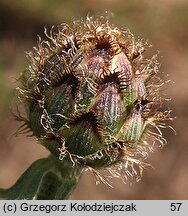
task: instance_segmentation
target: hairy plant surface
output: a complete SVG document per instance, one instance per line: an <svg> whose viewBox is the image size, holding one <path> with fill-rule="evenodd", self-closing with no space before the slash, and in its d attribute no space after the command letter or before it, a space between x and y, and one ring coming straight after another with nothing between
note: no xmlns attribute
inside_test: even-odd
<svg viewBox="0 0 188 216"><path fill-rule="evenodd" d="M136 40L129 31L120 29L112 25L107 18L99 17L95 19L88 16L86 20L76 21L70 26L64 24L45 32L48 39L44 41L39 39L38 44L33 50L27 54L30 60L30 64L20 77L19 97L25 107L25 114L16 116L18 120L23 122L19 132L28 132L37 138L37 141L50 151L50 157L35 161L20 178L12 188L0 190L0 196L9 199L63 199L68 197L76 185L83 171L90 169L95 174L97 182L101 180L105 183L109 184L108 180L104 175L100 174L100 170L106 170L113 176L126 181L128 176L134 176L139 179L145 164L144 161L152 150L156 141L162 145L166 142L162 135L160 128L166 127L165 120L169 118L169 111L161 111L162 100L159 94L164 82L158 77L159 65L156 54L149 59L144 57L143 53L150 47L140 39Z"/></svg>

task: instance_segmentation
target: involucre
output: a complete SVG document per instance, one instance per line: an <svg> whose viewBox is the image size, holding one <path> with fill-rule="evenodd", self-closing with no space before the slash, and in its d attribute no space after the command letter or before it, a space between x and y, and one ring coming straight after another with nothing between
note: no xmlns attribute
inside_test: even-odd
<svg viewBox="0 0 188 216"><path fill-rule="evenodd" d="M25 108L25 116L18 115L18 119L24 122L21 129L29 130L32 135L37 137L38 142L47 148L50 152L50 156L46 159L42 159L32 165L21 178L9 191L4 190L4 197L19 199L64 199L70 194L84 170L89 169L93 171L97 179L109 184L108 180L99 171L105 169L113 176L120 178L124 181L130 176L141 177L144 164L144 160L152 149L156 141L162 145L166 142L162 135L160 128L165 126L165 120L169 117L169 112L162 112L161 105L160 88L165 83L158 78L159 64L155 55L149 59L144 57L143 53L150 47L140 39L136 40L129 31L120 29L112 25L107 18L99 17L95 19L89 17L85 20L77 21L71 26L64 24L58 26L56 30L52 28L50 32L45 31L47 38L46 42L39 39L38 45L28 54L31 63L21 76L21 84L19 88L19 96ZM29 175L31 183L27 184L24 175ZM34 177L38 179L36 185L32 186ZM25 193L19 191L19 183L24 189ZM28 192L28 184L33 192Z"/></svg>

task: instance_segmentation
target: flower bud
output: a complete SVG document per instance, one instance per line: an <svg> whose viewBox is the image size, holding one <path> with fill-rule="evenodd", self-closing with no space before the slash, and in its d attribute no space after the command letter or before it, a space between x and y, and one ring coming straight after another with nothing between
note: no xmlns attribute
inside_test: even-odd
<svg viewBox="0 0 188 216"><path fill-rule="evenodd" d="M143 53L150 47L141 40L136 40L130 32L122 30L114 26L105 17L99 17L95 19L88 17L85 21L75 21L71 27L65 24L58 26L57 30L52 29L49 34L45 31L48 41L43 41L39 40L37 47L34 47L33 51L28 53L30 60L30 64L26 71L21 75L22 85L19 89L20 95L26 110L26 116L21 118L39 142L44 146L59 160L70 159L73 167L76 164L82 165L84 169L90 168L96 170L106 168L115 176L120 176L124 179L125 172L133 175L137 174L134 167L136 163L142 170L144 160L148 152L153 146L153 142L158 141L163 144L166 140L161 136L160 125L166 126L164 122L168 115L160 111L161 101L159 94L159 88L164 82L157 78L159 71L159 65L155 56L150 59L145 58ZM112 171L116 168L116 172Z"/></svg>

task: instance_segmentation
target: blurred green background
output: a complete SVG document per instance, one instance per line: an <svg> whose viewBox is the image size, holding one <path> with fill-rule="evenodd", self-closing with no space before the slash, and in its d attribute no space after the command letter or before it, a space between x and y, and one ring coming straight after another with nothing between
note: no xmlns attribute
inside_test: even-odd
<svg viewBox="0 0 188 216"><path fill-rule="evenodd" d="M105 14L105 10L112 17L112 21L119 27L129 28L136 36L139 36L153 44L151 51L160 50L161 62L161 69L172 80L171 84L168 84L165 92L168 97L173 99L165 105L171 108L176 119L171 124L177 132L177 136L169 129L165 130L164 135L169 142L163 149L159 148L154 153L150 154L148 161L155 169L148 168L144 171L142 180L139 182L129 181L124 185L120 180L114 179L112 189L105 185L101 184L97 186L96 185L92 174L88 172L84 174L78 186L72 195L70 199L188 199L188 110L187 112L188 103L188 0L182 0L100 0L18 0L0 0L0 187L8 187L12 185L20 175L32 162L38 158L46 156L49 153L41 146L36 144L35 139L26 137L26 135L21 135L17 137L12 135L20 125L12 117L11 109L15 106L15 95L16 80L27 65L27 61L25 57L25 51L31 50L36 43L38 35L44 36L44 26L49 27L63 22L70 23L74 20L88 15Z"/></svg>

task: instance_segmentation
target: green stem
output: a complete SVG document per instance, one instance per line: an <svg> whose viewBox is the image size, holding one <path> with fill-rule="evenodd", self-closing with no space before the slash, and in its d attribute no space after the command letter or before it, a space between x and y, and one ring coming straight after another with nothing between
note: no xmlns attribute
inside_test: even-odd
<svg viewBox="0 0 188 216"><path fill-rule="evenodd" d="M0 189L0 197L7 199L38 199L36 200L43 199L47 200L52 199L67 199L68 197L74 189L81 175L82 167L77 165L73 166L72 162L67 158L65 158L61 161L55 158L55 157L51 155L47 158L39 159L32 164L22 175L18 180L11 188L5 189Z"/></svg>

